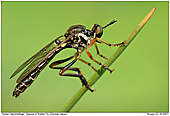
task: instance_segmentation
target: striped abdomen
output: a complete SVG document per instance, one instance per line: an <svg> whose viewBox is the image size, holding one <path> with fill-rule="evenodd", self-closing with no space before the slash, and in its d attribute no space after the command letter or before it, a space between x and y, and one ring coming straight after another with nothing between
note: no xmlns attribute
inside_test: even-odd
<svg viewBox="0 0 170 116"><path fill-rule="evenodd" d="M18 83L15 87L14 91L13 92L13 96L17 97L22 93L24 92L26 88L30 86L35 79L39 74L40 72L39 68L37 68L33 71L26 77ZM47 64L44 64L45 67L48 63L45 63Z"/></svg>
<svg viewBox="0 0 170 116"><path fill-rule="evenodd" d="M15 96L17 98L20 94L24 92L26 88L30 86L39 74L45 67L53 57L63 49L65 48L60 47L62 48L58 48L58 50L56 52L52 53L51 54L47 56L48 57L43 60L44 61L40 61L41 63L37 66L36 67L33 71L32 71L24 78L16 85L14 90L12 96Z"/></svg>

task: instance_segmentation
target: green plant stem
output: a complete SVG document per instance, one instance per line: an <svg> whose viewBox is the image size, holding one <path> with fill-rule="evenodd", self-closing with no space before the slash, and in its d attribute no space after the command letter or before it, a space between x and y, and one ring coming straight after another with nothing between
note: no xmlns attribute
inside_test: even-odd
<svg viewBox="0 0 170 116"><path fill-rule="evenodd" d="M152 9L148 14L138 25L126 40L125 39L126 46L123 46L125 45L119 47L111 56L104 64L104 65L109 66L115 61L126 48L136 36L148 21L153 14L156 9L156 7ZM72 108L79 100L84 94L87 90L87 89L84 85L71 99L61 110L60 112L69 112ZM106 70L106 69L102 67L89 79L88 83L89 82L90 83L88 84L92 86L102 75Z"/></svg>

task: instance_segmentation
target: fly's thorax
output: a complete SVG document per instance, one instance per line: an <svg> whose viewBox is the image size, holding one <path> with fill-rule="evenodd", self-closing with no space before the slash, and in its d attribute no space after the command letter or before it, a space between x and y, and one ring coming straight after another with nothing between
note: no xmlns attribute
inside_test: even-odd
<svg viewBox="0 0 170 116"><path fill-rule="evenodd" d="M86 28L85 26L81 25L74 25L70 27L69 27L66 32L65 35L66 38L70 35L78 33L85 32Z"/></svg>
<svg viewBox="0 0 170 116"><path fill-rule="evenodd" d="M78 49L80 47L84 47L85 48L89 45L91 41L90 37L89 37L82 32L80 33L74 34L74 36L70 38L68 42L67 43L67 47L68 45L68 44L72 46L72 48L74 48Z"/></svg>
<svg viewBox="0 0 170 116"><path fill-rule="evenodd" d="M79 42L82 44L89 45L91 42L92 41L90 36L89 36L84 33L79 33L77 34L78 38L80 38L81 41Z"/></svg>
<svg viewBox="0 0 170 116"><path fill-rule="evenodd" d="M73 48L83 47L85 48L90 44L92 40L91 39L91 34L90 30L88 30L84 27L86 26L80 25L74 25L69 28L67 30L65 34L65 38L67 38L71 35L73 35L68 41L68 43L72 45Z"/></svg>

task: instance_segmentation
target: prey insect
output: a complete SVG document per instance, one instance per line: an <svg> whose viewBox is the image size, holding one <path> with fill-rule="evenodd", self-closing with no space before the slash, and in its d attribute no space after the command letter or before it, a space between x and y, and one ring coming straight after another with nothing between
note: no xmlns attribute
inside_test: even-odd
<svg viewBox="0 0 170 116"><path fill-rule="evenodd" d="M70 67L78 60L88 65L95 71L97 71L91 64L80 58L83 51L85 51L90 59L105 68L112 73L113 69L112 70L108 67L104 65L100 62L94 59L92 55L87 49L93 45L94 43L98 55L103 58L107 60L107 58L99 53L99 51L96 42L100 43L104 43L109 46L114 46L125 45L124 41L120 43L116 44L112 44L108 43L101 39L101 37L103 33L103 29L104 29L110 25L114 24L116 21L115 19L108 24L106 26L102 27L100 25L96 24L93 25L91 30L86 29L86 27L82 25L74 25L68 28L65 34L63 34L47 45L34 55L25 62L14 72L10 78L12 78L13 77L23 69L26 68L16 81L17 83L12 94L12 96L16 97L16 98L22 93L30 86L40 73L53 58L54 56L64 49L69 48L73 48L77 50L77 51L74 55L64 59L53 62L49 67L53 69L60 69L59 74L60 76L64 76L77 77L81 80L82 84L82 85L87 86L85 87L93 93L94 89L92 90L89 85L79 68L76 68ZM61 67L56 66L67 61L71 60L72 58L73 60L65 66ZM69 70L77 72L78 73L64 73L68 70ZM61 39L63 37L66 39ZM27 68L25 67L28 66Z"/></svg>

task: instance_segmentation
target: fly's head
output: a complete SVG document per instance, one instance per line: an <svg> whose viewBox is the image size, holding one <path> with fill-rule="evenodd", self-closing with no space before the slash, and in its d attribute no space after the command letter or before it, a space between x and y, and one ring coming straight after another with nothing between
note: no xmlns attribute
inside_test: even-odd
<svg viewBox="0 0 170 116"><path fill-rule="evenodd" d="M92 27L92 29L90 31L93 39L97 37L97 38L101 38L101 37L103 33L103 29L100 25L96 24L95 23Z"/></svg>
<svg viewBox="0 0 170 116"><path fill-rule="evenodd" d="M107 26L101 27L100 25L96 24L93 25L91 30L90 30L92 38L94 39L95 38L101 38L103 33L103 29L104 29L110 25L111 25L116 22L118 21L116 20L111 21L109 24L105 25Z"/></svg>
<svg viewBox="0 0 170 116"><path fill-rule="evenodd" d="M103 29L104 29L110 25L111 25L116 22L118 21L116 20L111 21L109 24L108 24L103 27L99 26L101 25L95 24L93 25L91 31L90 29L91 37L91 42L94 38L98 39L96 38L101 38L103 34ZM101 43L100 41L96 40L96 42Z"/></svg>

